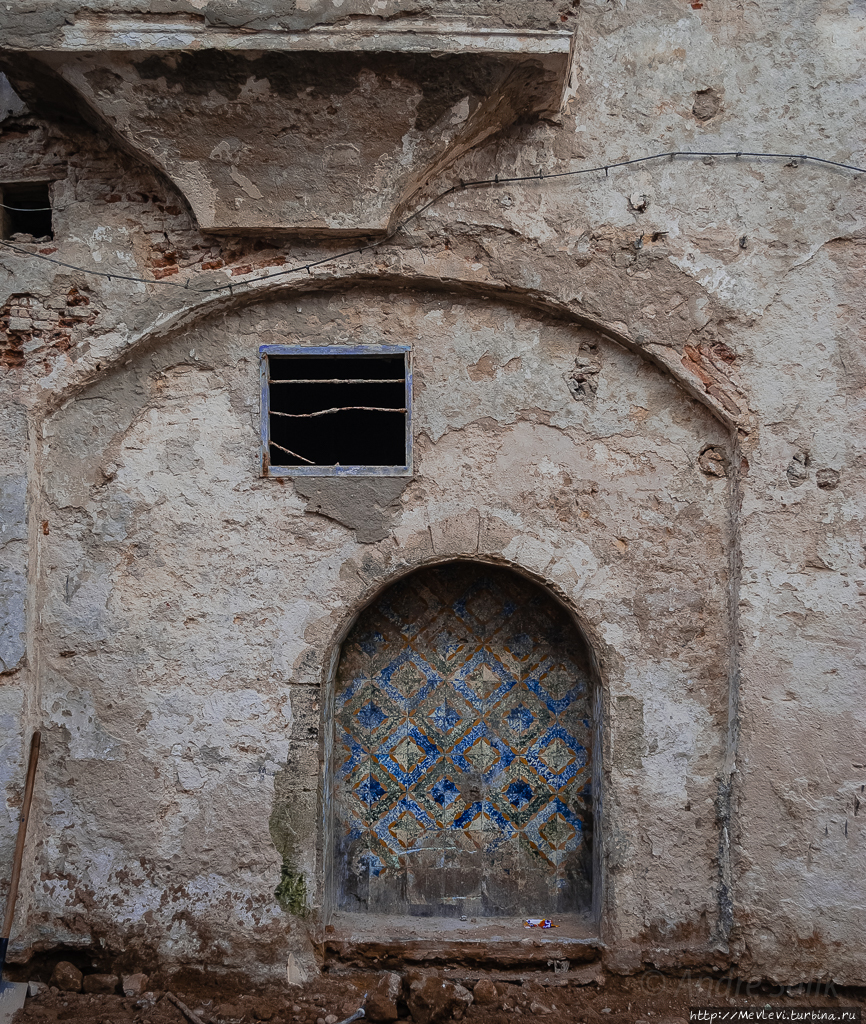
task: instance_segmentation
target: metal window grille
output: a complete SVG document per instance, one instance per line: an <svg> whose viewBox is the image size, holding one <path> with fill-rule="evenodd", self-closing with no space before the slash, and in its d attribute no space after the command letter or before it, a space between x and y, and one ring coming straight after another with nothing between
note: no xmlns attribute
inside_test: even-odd
<svg viewBox="0 0 866 1024"><path fill-rule="evenodd" d="M328 475L381 476L412 474L411 393L411 353L408 346L314 347L261 345L262 474L268 476Z"/></svg>

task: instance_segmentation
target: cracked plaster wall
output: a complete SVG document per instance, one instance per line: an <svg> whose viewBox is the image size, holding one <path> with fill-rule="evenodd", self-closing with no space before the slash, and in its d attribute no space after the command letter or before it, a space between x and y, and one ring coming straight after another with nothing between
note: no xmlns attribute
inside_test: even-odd
<svg viewBox="0 0 866 1024"><path fill-rule="evenodd" d="M646 358L736 429L729 481L694 472L695 485L733 498L706 504L706 516L735 514L737 545L727 538L736 634L717 652L711 749L713 783L732 775L730 806L715 800L731 849L705 844L690 898L708 910L704 929L745 976L863 982L864 659L863 408L865 381L863 190L854 176L809 166L719 161L664 163L581 179L452 195L396 240L363 259L344 258L311 274L287 305L304 310L318 288L345 289L362 280L405 289L438 286L461 290L458 309L473 295L504 296L617 339L630 357L605 342L605 362ZM83 129L24 118L4 122L0 146L4 178L53 177L56 240L40 247L70 262L237 286L234 301L87 277L3 252L3 303L22 297L66 316L72 287L89 300L91 319L6 332L2 348L3 494L22 495L10 476L26 475L25 507L6 513L17 539L0 547L3 570L30 579L27 595L10 588L3 643L25 621L26 655L1 681L8 815L2 850L11 852L25 729L49 714L59 743L47 756L71 778L76 753L98 753L91 767L102 780L129 770L108 757L144 757L148 748L128 730L118 699L130 693L141 716L150 699L137 674L159 662L168 637L181 636L188 609L167 609L162 620L146 618L148 575L124 537L150 502L175 547L160 574L182 564L205 587L215 547L220 564L252 557L235 551L247 519L206 540L206 552L181 542L207 497L239 487L260 502L279 500L305 531L299 543L305 573L333 574L335 549L360 568L326 594L324 637L298 606L281 604L285 633L325 649L337 625L388 574L348 527L308 512L290 487L254 477L255 404L245 384L254 368L234 360L228 380L188 354L166 378L166 398L132 423L156 377L147 361L173 330L203 331L212 346L236 345L243 317L265 331L266 307L232 308L275 296L278 284L241 287L257 270L328 254L327 246L202 238L167 185ZM671 148L798 150L863 164L862 107L866 22L859 6L830 0L774 5L659 2L651 20L635 5L585 0L576 15L575 92L561 124L521 125L459 161L454 173L466 178L583 166ZM124 892L124 912L134 918L135 899L179 857L195 898L209 908L200 925L181 915L173 925L181 956L193 956L223 898L243 907L243 925L283 952L302 936L264 895L278 876L279 856L267 833L273 777L288 747L288 706L298 736L319 725L313 699L299 708L252 683L265 661L255 655L237 676L238 700L224 707L208 674L231 671L227 637L242 626L223 600L218 643L194 674L199 648L182 645L164 678L196 679L174 691L153 748L169 750L159 781L124 777L148 811L163 863L145 866ZM132 848L131 826L76 786L43 790L28 871L53 865L47 889L21 901L18 948L83 934L56 913L86 872L107 879L112 865L89 858L112 820L114 850ZM501 408L461 426L432 401L438 379L460 366L482 376L491 365L508 387L507 370L466 347L424 383L429 419L421 449L431 493L398 519L455 506L445 552L465 547L456 497L476 454L501 430L521 435L519 450L567 443L568 430L529 420L511 421ZM700 912L687 912L678 876L646 891L617 863L617 812L641 809L618 790L622 803L608 808L613 933L610 962L630 970L642 963L682 963ZM126 431L164 446L159 460L143 448L110 479L72 480L85 507L92 487L107 514L95 520L70 505L55 533L64 473L47 470L42 428L88 418L103 438ZM196 868L214 827L200 794L213 774L228 776L253 830L235 834L232 884L223 886L224 846L213 855L213 875ZM647 761L636 703L666 689L649 674L621 690L623 777ZM595 640L617 625L636 631L619 670L635 672L650 638L637 643L637 619L605 607L583 614ZM557 553L579 551L573 528L559 520L549 480L535 511ZM380 543L392 558L430 549L438 533L425 524ZM183 430L197 402L215 425L225 462L211 464L204 440ZM99 651L99 679L56 646L65 631L78 649ZM542 551L526 541L511 557L543 577ZM107 573L66 573L89 544ZM672 851L651 849L648 829L635 856L648 870ZM75 851L54 846L54 819L82 837ZM112 602L130 601L119 640L107 630ZM313 656L300 667L309 698L323 666ZM124 399L77 401L123 381ZM498 340L525 357L521 334L511 325ZM194 747L168 741L199 723ZM623 400L611 415L621 431L632 413ZM729 698L736 743L723 749ZM156 654L134 640L136 627L154 636ZM522 500L496 477L497 501ZM301 868L316 875L315 849L306 846ZM677 556L670 571L693 572L690 556ZM513 539L507 533L488 542L501 556ZM374 334L385 320L378 309L362 326ZM51 644L40 631L43 606L50 611ZM638 526L624 540L639 548L647 528ZM206 760L222 744L231 751L228 762ZM232 328L195 326L206 313ZM689 454L697 458L704 436L691 432ZM531 405L558 415L547 393ZM436 352L442 335L425 334L427 352ZM646 893L666 912L655 922ZM257 745L273 754L259 771ZM130 576L130 593L115 584L122 571ZM158 815L176 799L180 817ZM308 767L319 764L305 738Z"/></svg>
<svg viewBox="0 0 866 1024"><path fill-rule="evenodd" d="M353 292L270 303L204 322L140 353L49 418L42 433L42 513L52 525L43 549L39 589L43 655L42 714L46 729L45 800L57 809L37 859L42 879L31 899L35 935L77 940L78 905L89 905L88 928L117 948L154 948L162 961L245 962L273 971L291 947L291 932L273 900L281 857L305 876L313 910L324 900L322 852L322 712L336 636L372 590L415 565L451 556L502 560L551 583L581 616L601 663L610 707L606 797L609 819L607 932L626 944L660 933L678 945L706 949L718 932L717 801L727 742L730 623L728 604L729 480L702 472L697 455L709 443L730 458L728 431L657 369L587 331L465 296ZM257 477L258 345L285 339L312 345L411 342L414 352L416 469L396 499L389 488L390 514L374 545L364 530L315 513L288 482ZM631 694L642 720L642 738L621 769L616 701ZM591 345L601 367L595 396L576 401L569 386L577 353ZM89 783L81 792L74 762L88 763ZM233 940L215 938L228 912Z"/></svg>

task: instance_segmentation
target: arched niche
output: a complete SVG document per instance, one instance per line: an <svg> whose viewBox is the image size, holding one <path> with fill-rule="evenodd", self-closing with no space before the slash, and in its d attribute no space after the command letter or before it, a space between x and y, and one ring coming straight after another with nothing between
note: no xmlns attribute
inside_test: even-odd
<svg viewBox="0 0 866 1024"><path fill-rule="evenodd" d="M335 678L331 780L335 905L336 911L455 919L502 918L519 927L523 918L591 917L593 870L594 673L591 652L569 612L542 588L508 568L472 561L452 561L416 570L391 585L361 612L342 646Z"/></svg>

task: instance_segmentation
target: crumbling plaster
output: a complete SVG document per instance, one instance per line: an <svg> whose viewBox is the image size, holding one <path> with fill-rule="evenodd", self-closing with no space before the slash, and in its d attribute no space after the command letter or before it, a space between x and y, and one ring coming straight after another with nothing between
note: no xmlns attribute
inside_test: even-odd
<svg viewBox="0 0 866 1024"><path fill-rule="evenodd" d="M520 302L598 330L659 365L734 431L732 565L736 640L730 647L733 746L727 748L732 779L730 811L717 800L732 857L715 865L731 912L730 953L742 974L784 981L817 978L863 983L862 698L866 557L863 544L863 198L856 177L804 165L718 160L659 164L555 186L548 183L455 193L378 252L336 261L305 277L305 292L375 281L402 289L437 287ZM54 667L44 666L37 604L44 599L42 557L54 535L42 532L47 496L40 437L45 421L111 371L180 328L278 293L284 281L243 287L253 274L328 254L327 245L270 245L202 239L166 186L80 129L36 126L0 141L9 177L55 177L57 241L49 247L67 262L160 273L204 287L232 280L236 294L202 301L181 291L90 278L6 252L2 257L9 299L25 293L44 305L76 288L98 314L90 325L70 326L72 345L54 348L39 332L6 337L4 363L4 479L16 472L28 477L28 526L19 511L10 523L29 541L4 545L3 558L31 583L11 614L26 621L27 655L3 681L6 749L21 752L26 724L38 722L37 695L65 689ZM585 1L577 15L576 96L561 124L522 126L458 162L456 172L466 178L608 162L651 150L677 148L797 150L864 162L858 113L862 105L863 16L859 8L836 2L692 9L670 0L649 20L630 7ZM614 937L609 962L634 970L643 962L683 962L663 928L630 943ZM652 924L627 888L607 893L627 940ZM261 893L277 862L262 830L267 811L260 800L252 861ZM326 538L356 545L347 528L310 516L310 550ZM8 855L21 780L18 753L10 759L10 816L3 843ZM693 113L697 93L712 87L720 98L719 112L706 120ZM636 726L623 741L624 771L643 760ZM284 935L285 919L262 903L261 920ZM93 825L105 811L89 804L76 814ZM368 592L345 590L346 615ZM266 728L279 719L277 705L258 713ZM21 920L49 913L24 901ZM359 564L379 572L364 544ZM52 835L48 816L32 846ZM677 906L675 877L663 905ZM543 577L536 560L514 562ZM295 497L292 511L305 523L304 505ZM392 533L406 552L410 534ZM626 703L621 721L637 721Z"/></svg>
<svg viewBox="0 0 866 1024"><path fill-rule="evenodd" d="M161 961L199 960L231 902L239 874L250 887L222 955L273 967L291 947L272 900L280 855L305 876L313 910L323 903L322 792L328 789L322 717L332 653L347 621L384 582L418 565L454 556L502 560L552 584L580 616L602 666L615 750L618 698L631 696L640 710L634 757L646 759L638 776L610 761L605 768L610 837L605 864L607 934L631 945L650 929L702 950L719 940L717 799L727 745L730 621L728 607L729 479L701 472L697 454L709 443L728 454L728 430L654 368L592 334L476 298L349 292L244 308L142 349L130 363L92 385L47 420L43 432L43 514L52 525L44 553L40 606L46 664L42 694L46 728L57 737L46 771L60 782L45 797L68 810L45 839L31 911L36 928L75 941L76 908L83 898L107 943L155 948ZM374 546L309 511L289 485L256 476L257 344L288 336L297 344L359 344L382 336L413 341L417 467L382 540ZM597 395L576 402L567 383L580 346L595 345L600 367ZM69 777L70 761L98 761L111 780L111 802L100 811L98 773L80 796ZM147 920L138 889L168 894ZM146 840L140 823L124 814L130 804L148 806ZM147 848L147 862L129 883L130 854ZM272 778L286 772L281 799L273 808ZM644 877L654 855L661 869Z"/></svg>
<svg viewBox="0 0 866 1024"><path fill-rule="evenodd" d="M568 50L551 66L546 56L479 54L375 53L234 53L192 52L141 54L45 54L31 64L21 54L6 67L24 96L38 111L46 108L37 101L45 76L52 77L55 94L73 94L83 115L170 179L183 195L202 230L245 234L316 233L351 236L385 232L428 181L473 147L515 122L543 111L558 112ZM359 167L366 170L359 189Z"/></svg>

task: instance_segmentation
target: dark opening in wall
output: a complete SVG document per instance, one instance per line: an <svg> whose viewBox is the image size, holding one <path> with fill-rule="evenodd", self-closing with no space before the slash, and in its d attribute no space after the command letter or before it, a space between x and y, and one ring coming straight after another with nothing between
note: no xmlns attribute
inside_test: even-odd
<svg viewBox="0 0 866 1024"><path fill-rule="evenodd" d="M21 234L32 236L32 240L49 240L53 238L52 217L48 182L0 183L0 224L2 224L2 238L14 240L15 235Z"/></svg>
<svg viewBox="0 0 866 1024"><path fill-rule="evenodd" d="M334 475L364 471L389 474L405 473L410 470L410 379L407 350L390 348L343 351L331 348L298 350L280 346L263 346L263 445L267 451L266 468L273 473L290 469L293 474Z"/></svg>

